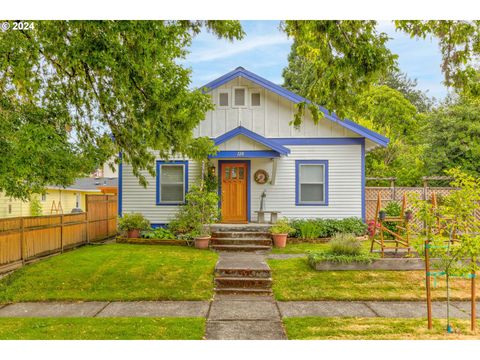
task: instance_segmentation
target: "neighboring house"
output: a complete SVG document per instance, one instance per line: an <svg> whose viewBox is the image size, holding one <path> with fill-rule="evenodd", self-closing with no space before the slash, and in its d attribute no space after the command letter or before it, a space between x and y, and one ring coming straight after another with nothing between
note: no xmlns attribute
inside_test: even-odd
<svg viewBox="0 0 480 360"><path fill-rule="evenodd" d="M118 176L118 164L114 161L116 160L116 156L114 156L100 167L93 173L92 172L91 177L98 178L117 178ZM111 163L113 166L113 171L110 165Z"/></svg>
<svg viewBox="0 0 480 360"><path fill-rule="evenodd" d="M342 120L321 107L324 117L316 125L308 112L298 130L290 124L294 117L296 104L308 100L240 67L209 83L204 87L211 95L216 108L208 112L205 119L195 130L195 137L206 136L213 139L220 152L211 159L218 177L222 221L228 223L241 223L258 220L255 211L259 210L262 193L266 191L264 210L281 211L280 217L297 218L326 218L365 217L365 153L379 146L387 147L388 139L349 120ZM121 164L119 170L119 213L142 212L155 227L166 224L174 217L179 205L183 204L189 185L199 180L202 165L189 159L156 159L157 176L153 178L144 171L150 184L145 188L139 184L129 164ZM266 174L269 180L262 184Z"/></svg>
<svg viewBox="0 0 480 360"><path fill-rule="evenodd" d="M34 198L38 199L42 209L42 215L46 215L63 213L66 214L71 212L75 208L79 208L85 211L86 201L85 196L89 194L117 194L117 178L80 178L72 185L66 188L54 186L48 186L46 190L45 194L34 195ZM31 216L31 203L7 197L2 193L0 193L0 218L10 217Z"/></svg>

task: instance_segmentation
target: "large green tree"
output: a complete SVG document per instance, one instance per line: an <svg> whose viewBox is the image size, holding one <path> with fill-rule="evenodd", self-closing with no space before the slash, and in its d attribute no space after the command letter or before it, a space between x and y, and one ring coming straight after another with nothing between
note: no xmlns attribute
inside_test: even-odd
<svg viewBox="0 0 480 360"><path fill-rule="evenodd" d="M190 89L190 71L178 61L185 57L193 37L204 28L219 36L230 40L242 38L244 34L238 21L36 21L33 29L17 31L0 31L0 190L14 197L27 198L31 193L41 191L47 184L70 185L76 177L87 173L115 153L122 152L123 158L133 166L133 172L145 184L142 169L154 174L152 148L164 158L173 153L182 153L192 157L202 156L212 150L212 144L206 139L193 140L192 131L212 106L209 96L199 91Z"/></svg>

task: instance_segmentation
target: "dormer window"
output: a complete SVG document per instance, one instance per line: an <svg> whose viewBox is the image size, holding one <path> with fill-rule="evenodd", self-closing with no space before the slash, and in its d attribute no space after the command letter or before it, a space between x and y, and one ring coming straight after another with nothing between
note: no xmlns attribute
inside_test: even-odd
<svg viewBox="0 0 480 360"><path fill-rule="evenodd" d="M219 92L219 102L218 102L220 107L228 107L229 105L229 93L224 91L225 92Z"/></svg>
<svg viewBox="0 0 480 360"><path fill-rule="evenodd" d="M233 95L234 101L234 106L237 107L246 107L246 88L244 87L236 87L233 89L234 93L234 97Z"/></svg>

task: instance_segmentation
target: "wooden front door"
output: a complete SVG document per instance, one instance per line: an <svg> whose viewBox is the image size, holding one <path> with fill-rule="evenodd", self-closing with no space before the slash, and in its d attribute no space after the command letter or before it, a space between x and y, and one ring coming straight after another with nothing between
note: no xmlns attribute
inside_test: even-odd
<svg viewBox="0 0 480 360"><path fill-rule="evenodd" d="M223 162L221 165L221 206L222 222L227 223L246 223L248 220L247 214L248 208L247 202L248 196L248 190L247 186L248 182L248 162Z"/></svg>

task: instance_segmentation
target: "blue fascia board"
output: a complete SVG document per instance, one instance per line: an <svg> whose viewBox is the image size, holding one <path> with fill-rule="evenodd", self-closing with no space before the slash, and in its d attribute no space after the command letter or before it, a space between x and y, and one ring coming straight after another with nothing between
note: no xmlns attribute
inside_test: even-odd
<svg viewBox="0 0 480 360"><path fill-rule="evenodd" d="M258 134L241 126L240 126L218 137L214 140L215 145L217 146L239 135L243 135L259 143L276 151L281 155L287 155L290 153L290 149L287 148L282 145L277 143Z"/></svg>
<svg viewBox="0 0 480 360"><path fill-rule="evenodd" d="M123 167L122 152L119 152L119 156L118 154L119 159L118 174L119 175L118 180L118 196L117 194L118 200L117 198L118 203L117 208L119 218L120 217L122 217L122 205L123 181Z"/></svg>
<svg viewBox="0 0 480 360"><path fill-rule="evenodd" d="M208 92L238 77L242 77L255 83L295 103L296 104L304 102L308 104L312 104L311 101L280 86L241 67L239 67L234 70L210 82L202 87L204 92ZM322 106L316 105L326 118L384 147L388 146L389 139L348 119L340 119L336 114L329 111Z"/></svg>
<svg viewBox="0 0 480 360"><path fill-rule="evenodd" d="M214 155L208 157L210 158L273 158L280 157L280 154L276 151L270 150L272 151L219 151Z"/></svg>
<svg viewBox="0 0 480 360"><path fill-rule="evenodd" d="M361 213L362 219L365 223L366 221L366 199L365 188L366 184L365 169L365 142L364 140L361 146Z"/></svg>

